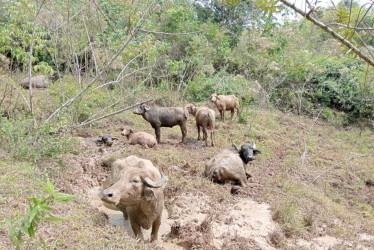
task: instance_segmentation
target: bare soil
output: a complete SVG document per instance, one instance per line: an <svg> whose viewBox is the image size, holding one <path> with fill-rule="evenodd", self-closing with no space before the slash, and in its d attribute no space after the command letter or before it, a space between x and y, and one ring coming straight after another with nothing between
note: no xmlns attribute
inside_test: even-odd
<svg viewBox="0 0 374 250"><path fill-rule="evenodd" d="M66 155L62 157L60 171L53 171L59 187L65 192L76 194L82 200L105 215L110 224L120 227L116 230L124 230L129 236L134 237L128 221L124 221L122 214L117 211L109 210L102 205L97 195L103 182L108 174L111 159L128 156L132 154L149 159L165 173L169 178L168 186L165 191L166 201L160 233L161 240L157 243L157 247L163 249L189 249L193 248L216 249L265 249L288 248L323 249L357 248L366 249L374 243L374 238L371 233L365 234L363 229L361 234L354 239L350 238L340 238L330 234L328 230L323 229L327 224L315 225L308 238L290 238L280 225L273 219L274 215L273 208L265 202L268 192L274 184L274 180L284 173L284 165L290 151L294 148L302 146L300 141L290 141L294 138L287 138L291 131L286 127L285 131L272 131L274 143L265 151L265 156L261 156L248 166L252 175L250 179L251 185L246 188L233 188L233 183L227 183L223 185L215 184L201 177L205 162L216 153L229 146L238 135L232 132L232 123L218 125L216 137L220 138L216 147L205 147L202 142L195 139L194 123L190 120L189 127L189 134L186 144L180 144L181 134L178 127L171 129L163 128L161 134L162 142L153 149L146 149L136 145L132 146L112 127L119 127L118 123L110 125L115 136L119 138L112 147L96 144L98 134L94 135L86 131L77 133L79 142L82 148L80 155ZM254 134L250 131L241 135L243 142L248 141ZM280 123L286 126L296 126L294 122L281 118ZM257 145L267 144L265 136L258 135ZM368 202L372 202L372 192L363 192ZM306 124L298 124L300 131L306 130ZM243 131L244 126L237 124L235 130ZM374 187L369 183L363 190L368 191ZM153 134L151 128L140 126L144 130ZM148 240L150 232L145 232L145 236ZM314 178L306 175L301 178ZM273 235L278 235L276 240ZM327 156L326 161L331 160Z"/></svg>

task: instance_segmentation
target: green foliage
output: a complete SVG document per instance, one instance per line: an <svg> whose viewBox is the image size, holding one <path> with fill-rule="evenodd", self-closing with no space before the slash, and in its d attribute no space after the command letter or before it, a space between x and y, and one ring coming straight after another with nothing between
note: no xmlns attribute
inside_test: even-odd
<svg viewBox="0 0 374 250"><path fill-rule="evenodd" d="M211 94L214 93L226 95L235 95L239 97L248 93L246 88L249 83L242 77L235 77L226 73L225 70L221 70L221 71L212 77L206 77L202 76L190 82L186 90L187 100L199 102L208 100Z"/></svg>
<svg viewBox="0 0 374 250"><path fill-rule="evenodd" d="M271 16L275 13L277 13L281 8L279 5L279 0L255 0L255 4L264 11L264 15Z"/></svg>
<svg viewBox="0 0 374 250"><path fill-rule="evenodd" d="M40 223L48 221L53 222L62 221L66 220L64 218L58 217L52 215L52 209L51 205L55 202L67 202L75 198L73 195L62 193L55 189L51 181L47 179L46 183L41 185L44 190L46 194L39 199L34 197L28 198L29 202L29 206L24 217L13 221L8 220L7 222L10 226L9 231L9 236L13 245L18 249L23 248L28 248L30 243L35 237L37 229Z"/></svg>
<svg viewBox="0 0 374 250"><path fill-rule="evenodd" d="M120 89L115 89L110 92L106 88L102 88L97 90L89 92L79 99L67 110L65 112L65 120L71 124L75 124L80 123L86 120L92 116L98 110L107 106L113 103L113 99L111 97L115 96L118 97ZM82 89L80 87L73 78L69 77L65 77L62 80L62 85L60 88L59 84L55 84L50 87L50 97L54 102L56 107L60 106L63 103L68 99L75 97ZM92 88L98 87L100 84L94 84ZM61 90L65 94L61 96ZM61 119L64 119L62 116Z"/></svg>
<svg viewBox="0 0 374 250"><path fill-rule="evenodd" d="M0 25L0 53L7 54L20 66L26 65L29 59L29 51L31 38L33 27L33 16L36 12L36 6L34 2L29 0L23 0L19 1L10 1L7 5L7 18L4 18L4 25ZM50 33L43 27L36 27L34 37L34 45L32 59L32 63L36 66L32 69L37 72L48 73L53 73L53 70L50 65L52 65L51 52L51 48Z"/></svg>

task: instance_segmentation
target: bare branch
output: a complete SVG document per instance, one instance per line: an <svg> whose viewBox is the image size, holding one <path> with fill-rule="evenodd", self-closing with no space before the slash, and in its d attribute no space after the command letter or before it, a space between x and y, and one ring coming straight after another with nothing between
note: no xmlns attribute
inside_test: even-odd
<svg viewBox="0 0 374 250"><path fill-rule="evenodd" d="M96 59L95 52L93 48L92 44L88 31L86 24L85 17L83 13L83 11L81 11L82 20L84 25L85 30L87 39L88 40L88 44L90 48L93 58L95 67L95 73L97 74L99 70L98 67Z"/></svg>
<svg viewBox="0 0 374 250"><path fill-rule="evenodd" d="M323 23L317 20L313 17L310 15L306 15L306 13L305 12L286 0L280 0L283 4L291 8L298 13L303 16L314 24L322 29L326 32L333 36L334 38L338 40L348 48L350 49L357 55L371 66L374 67L374 60L370 58L359 49L355 46L349 41L344 38L339 34L335 31L333 30Z"/></svg>
<svg viewBox="0 0 374 250"><path fill-rule="evenodd" d="M30 104L29 106L30 114L33 115L33 105L32 101L33 97L33 91L31 79L32 75L32 57L33 53L34 37L35 33L36 25L37 18L42 8L46 1L47 0L43 0L38 8L34 18L33 24L33 28L30 40L30 48L29 57L28 68L29 66L28 72L29 90L29 100Z"/></svg>
<svg viewBox="0 0 374 250"><path fill-rule="evenodd" d="M147 66L149 67L144 67L133 71L127 74L120 77L119 78L120 74L118 76L116 80L114 81L107 82L97 87L90 92L94 92L94 91L101 88L112 84L116 84L120 82L121 79L122 81L122 79L135 73L146 69L152 68L154 66Z"/></svg>
<svg viewBox="0 0 374 250"><path fill-rule="evenodd" d="M217 28L213 28L211 29L200 31L187 32L177 33L170 33L166 32L152 31L141 29L139 29L140 32L152 34L163 35L173 35L171 36L175 35L176 36L181 35L185 35L198 34L206 32L212 30L216 29Z"/></svg>
<svg viewBox="0 0 374 250"><path fill-rule="evenodd" d="M154 0L148 7L141 17L139 22L129 34L126 40L123 45L113 58L107 63L104 67L90 82L85 88L74 97L70 99L58 108L47 118L46 122L48 122L54 117L63 109L70 106L73 103L85 93L95 82L105 71L116 59L124 50L133 38L134 38L144 21L146 16L151 8L157 1L158 0Z"/></svg>
<svg viewBox="0 0 374 250"><path fill-rule="evenodd" d="M373 28L369 27L368 28L358 27L347 25L339 23L330 23L325 26L330 26L334 25L339 26L346 28L357 30L359 31L364 30L374 31L374 26Z"/></svg>
<svg viewBox="0 0 374 250"><path fill-rule="evenodd" d="M19 93L22 97L29 109L30 110L31 108L26 98L18 88L12 84L6 81L4 81L5 83L6 84L10 86L18 92L19 92Z"/></svg>
<svg viewBox="0 0 374 250"><path fill-rule="evenodd" d="M125 108L119 110L115 112L105 115L89 121L85 122L82 123L77 126L80 127L81 127L89 124L93 122L98 121L103 119L120 113L130 109L137 106L138 105L152 101L154 99L147 99L147 100L134 104Z"/></svg>

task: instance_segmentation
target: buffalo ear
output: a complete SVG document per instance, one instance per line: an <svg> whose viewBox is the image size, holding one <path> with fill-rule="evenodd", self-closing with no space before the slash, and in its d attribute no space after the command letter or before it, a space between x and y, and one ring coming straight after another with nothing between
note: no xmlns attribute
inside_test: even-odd
<svg viewBox="0 0 374 250"><path fill-rule="evenodd" d="M261 154L261 151L257 149L254 149L253 152L254 155L259 154Z"/></svg>
<svg viewBox="0 0 374 250"><path fill-rule="evenodd" d="M156 196L154 190L152 188L145 186L144 191L144 197L146 201L152 201L156 200Z"/></svg>

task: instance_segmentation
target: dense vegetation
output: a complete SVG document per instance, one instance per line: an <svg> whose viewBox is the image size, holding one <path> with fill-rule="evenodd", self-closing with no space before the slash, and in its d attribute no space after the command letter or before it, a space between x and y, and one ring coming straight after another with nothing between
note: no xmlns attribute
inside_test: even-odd
<svg viewBox="0 0 374 250"><path fill-rule="evenodd" d="M237 95L242 103L237 129L253 129L256 139L265 138L266 146L275 152L265 152L263 157L267 161L278 150L283 150L282 142L277 142L275 130L287 132L271 122L273 118L261 121L261 110L275 110L324 122L339 129L346 126L354 127L354 136L367 134L367 138L352 139L350 134L333 133L339 139L326 141L338 149L340 143L363 141L357 150L364 155L363 172L343 168L330 187L329 180L323 180L329 188L351 175L360 180L357 190L374 179L364 158L371 155L370 137L374 126L374 69L328 34L302 18L296 18L275 1L260 0L220 1L166 0L162 1L141 0L137 1L103 0L85 1L5 0L0 5L0 155L15 160L17 169L23 169L23 162L40 164L44 160L61 154L80 154L73 135L82 134L85 128L105 133L106 123L122 124L125 113L92 123L94 119L152 97L157 105L168 106L184 105L188 102L206 102L212 93ZM344 0L335 6L316 9L314 14L325 23L343 23L349 25L336 28L340 35L370 55L374 54L374 37L372 29L362 30L352 29L348 26L361 23L373 28L374 14L372 7ZM308 231L307 219L294 218L294 200L308 200L308 197L301 197L310 186L304 187L304 177L294 173L294 168L300 165L298 152L290 153L279 163L282 175L274 184L284 191L297 193L291 203L286 196L277 203L275 218L296 235ZM43 74L58 75L59 79L52 81L47 90L31 92L20 87L19 82L30 73L34 75ZM348 159L340 159L340 163L330 163L329 156L312 163L315 174L320 171L342 165ZM318 135L312 135L317 149L307 147L307 137L313 134L300 129L296 145L305 145L304 153L309 150L317 155ZM295 211L306 211L308 206L295 202ZM255 121L269 128L261 135ZM317 174L316 180L309 180L308 185L322 185ZM39 172L47 176L52 173L44 166ZM344 191L341 195L344 205L350 198ZM372 216L372 206L365 203L365 211ZM321 134L328 138L329 133L321 129ZM294 191L292 184L304 191ZM82 123L91 123L82 129ZM237 139L244 136L235 133ZM277 198L269 194L269 200ZM320 204L326 196L321 195ZM0 161L0 166L9 164Z"/></svg>
<svg viewBox="0 0 374 250"><path fill-rule="evenodd" d="M204 101L213 92L239 95L244 103L267 102L278 108L312 116L322 112L322 118L329 120L339 117L342 124L361 122L372 126L373 112L373 69L364 62L356 59L327 34L302 19L294 20L284 19L263 7L264 3L247 1L240 1L238 6L218 2L164 1L160 2L142 1L123 3L119 1L96 1L92 2L70 1L53 2L22 0L7 2L1 6L0 51L3 64L8 63L11 72L27 72L31 37L33 37L32 74L57 72L62 76L74 75L74 79L62 79L56 94L61 104L86 86L93 83L97 87L101 83L110 82L112 87L135 91L142 88L164 91L177 91L182 98L192 101ZM325 21L345 22L350 5L343 2L335 8L319 9L318 16ZM341 29L341 33L351 37L352 43L359 45L365 41L367 46L374 46L373 36L368 31L359 39L351 34L344 34L348 30ZM84 103L79 119L90 115L94 108L93 103ZM373 14L369 8L364 20L368 26L373 24ZM0 108L2 113L8 115L12 111L1 101ZM352 13L357 13L360 6L356 4Z"/></svg>

